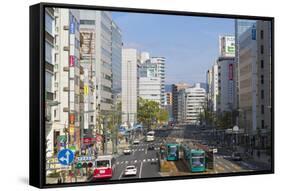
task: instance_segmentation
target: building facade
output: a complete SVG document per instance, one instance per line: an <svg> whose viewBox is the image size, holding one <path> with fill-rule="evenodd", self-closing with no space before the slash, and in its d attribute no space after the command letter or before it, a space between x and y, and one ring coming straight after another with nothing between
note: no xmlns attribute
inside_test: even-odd
<svg viewBox="0 0 281 191"><path fill-rule="evenodd" d="M137 122L137 109L138 87L138 69L140 62L140 56L136 49L131 49L123 48L122 51L122 93L121 97L122 97L121 101L122 105L122 123L127 125L130 126L135 123Z"/></svg>
<svg viewBox="0 0 281 191"><path fill-rule="evenodd" d="M234 109L234 89L234 76L233 78L234 72L234 57L219 57L217 61L218 69L218 87L217 102L216 107L217 107L216 111L220 113L220 112L231 111Z"/></svg>
<svg viewBox="0 0 281 191"><path fill-rule="evenodd" d="M55 63L54 72L54 101L60 103L52 108L54 120L53 127L54 125L54 138L56 148L54 150L55 152L62 147L76 146L76 148L80 148L81 144L81 128L80 124L81 118L81 104L80 69L80 34L79 23L80 19L78 10L64 9L60 9L56 8L54 12L55 20L55 38L54 65ZM64 145L66 139L68 145Z"/></svg>
<svg viewBox="0 0 281 191"><path fill-rule="evenodd" d="M204 88L201 88L199 83L197 83L192 87L190 87L186 89L183 89L179 90L178 95L178 112L179 110L178 121L181 123L192 125L197 125L201 124L200 117L200 113L204 112L204 108L206 104L206 92Z"/></svg>
<svg viewBox="0 0 281 191"><path fill-rule="evenodd" d="M178 122L178 117L179 113L178 108L178 94L181 89L185 89L189 87L191 87L191 85L181 82L183 83L172 84L172 107L173 117L175 122Z"/></svg>
<svg viewBox="0 0 281 191"><path fill-rule="evenodd" d="M252 147L266 148L270 147L271 119L271 55L271 29L270 22L264 21L256 21L256 23L250 25L239 37L239 99L240 123L243 128L245 128L247 137L246 142Z"/></svg>

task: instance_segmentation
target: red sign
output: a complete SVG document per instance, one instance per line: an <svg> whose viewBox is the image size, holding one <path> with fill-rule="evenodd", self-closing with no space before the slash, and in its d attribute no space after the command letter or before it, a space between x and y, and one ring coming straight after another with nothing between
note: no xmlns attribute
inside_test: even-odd
<svg viewBox="0 0 281 191"><path fill-rule="evenodd" d="M92 144L93 140L92 138L83 138L83 143L86 144Z"/></svg>
<svg viewBox="0 0 281 191"><path fill-rule="evenodd" d="M233 64L229 64L229 80L233 80Z"/></svg>
<svg viewBox="0 0 281 191"><path fill-rule="evenodd" d="M75 59L73 55L70 55L69 60L69 66L72 67L75 65Z"/></svg>

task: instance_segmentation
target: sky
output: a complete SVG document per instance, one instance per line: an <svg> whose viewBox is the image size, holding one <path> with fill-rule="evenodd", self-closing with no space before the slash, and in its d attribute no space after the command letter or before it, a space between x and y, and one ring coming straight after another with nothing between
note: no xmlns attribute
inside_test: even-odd
<svg viewBox="0 0 281 191"><path fill-rule="evenodd" d="M186 82L190 84L193 84L197 82L206 82L206 71L211 67L218 55L219 49L219 35L234 35L234 20L230 19L203 17L177 16L154 14L132 13L112 12L112 17L122 31L122 39L125 48L135 48L141 51L145 51L150 53L150 56L161 56L166 58L166 84L170 84L180 82Z"/></svg>

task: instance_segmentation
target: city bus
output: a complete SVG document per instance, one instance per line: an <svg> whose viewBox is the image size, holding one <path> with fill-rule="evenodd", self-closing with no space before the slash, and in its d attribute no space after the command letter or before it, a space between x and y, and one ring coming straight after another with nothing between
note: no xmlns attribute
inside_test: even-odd
<svg viewBox="0 0 281 191"><path fill-rule="evenodd" d="M203 172L206 170L205 163L205 151L201 149L196 149L188 147L190 146L184 145L182 146L183 154L183 160L184 162L187 166L191 173L192 172Z"/></svg>
<svg viewBox="0 0 281 191"><path fill-rule="evenodd" d="M147 142L151 142L155 140L155 132L154 131L150 131L148 132L147 132L146 136L146 140Z"/></svg>
<svg viewBox="0 0 281 191"><path fill-rule="evenodd" d="M115 165L116 160L115 157L114 157L110 155L104 155L102 156L98 156L96 160L95 161L95 166L93 174L93 176L95 180L100 179L108 179L112 178L112 177L114 173L115 167L116 163Z"/></svg>
<svg viewBox="0 0 281 191"><path fill-rule="evenodd" d="M166 148L166 160L169 161L175 161L179 160L179 144L175 143L167 143L166 146L167 150Z"/></svg>

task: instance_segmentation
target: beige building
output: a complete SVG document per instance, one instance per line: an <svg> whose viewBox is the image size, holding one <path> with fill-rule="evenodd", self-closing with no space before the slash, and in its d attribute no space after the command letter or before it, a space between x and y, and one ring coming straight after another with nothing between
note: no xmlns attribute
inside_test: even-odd
<svg viewBox="0 0 281 191"><path fill-rule="evenodd" d="M264 21L258 21L246 30L239 38L239 112L241 113L240 121L241 127L245 129L247 139L246 141L249 145L263 147L270 144L271 120L271 48L271 33L270 22Z"/></svg>

